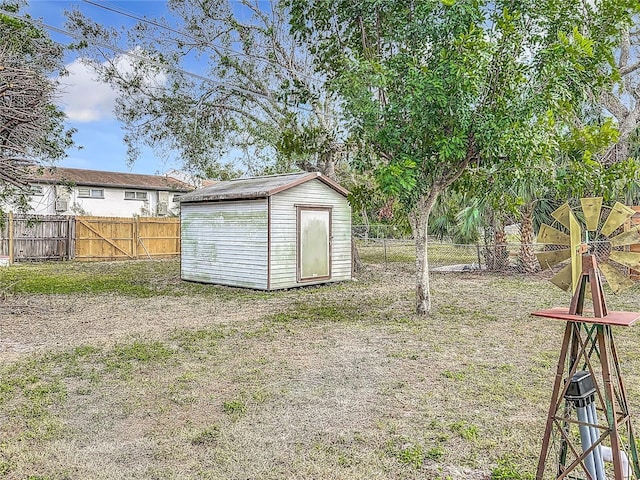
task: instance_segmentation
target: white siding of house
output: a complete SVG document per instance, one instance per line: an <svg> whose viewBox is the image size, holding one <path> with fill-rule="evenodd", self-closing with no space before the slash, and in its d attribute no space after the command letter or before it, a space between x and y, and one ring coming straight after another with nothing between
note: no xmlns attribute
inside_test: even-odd
<svg viewBox="0 0 640 480"><path fill-rule="evenodd" d="M267 289L267 199L258 200L218 202L188 203L182 204L181 219L182 240L181 277L186 280L259 289Z"/></svg>
<svg viewBox="0 0 640 480"><path fill-rule="evenodd" d="M327 279L316 282L297 282L297 219L296 205L332 207L332 245L331 256L332 264L330 281L351 280L351 212L349 204L343 196L319 180L312 180L277 194L271 197L271 276L270 289L277 289L316 283L326 283Z"/></svg>
<svg viewBox="0 0 640 480"><path fill-rule="evenodd" d="M55 206L55 201L56 197L55 188L53 185L41 185L42 189L42 195L31 195L29 202L31 209L30 213L41 215L56 215Z"/></svg>
<svg viewBox="0 0 640 480"><path fill-rule="evenodd" d="M115 188L98 186L86 187L92 189L103 189L105 198L82 197L78 195L78 187L55 186L47 184L40 184L43 189L43 195L32 195L30 199L30 205L34 214L56 215L83 215L121 217L144 216L158 216L158 201L159 191L130 188ZM179 214L179 204L174 201L175 192L162 192L168 199L168 209L167 214L175 215ZM135 199L136 200L125 199L125 191L147 192L147 201ZM56 203L59 199L66 202L68 208L64 210L56 210Z"/></svg>
<svg viewBox="0 0 640 480"><path fill-rule="evenodd" d="M147 191L147 201L137 200L125 200L124 195L125 189L102 187L85 187L87 188L104 190L104 198L79 197L78 192L78 188L74 187L70 192L69 201L69 213L73 214L99 216L130 217L134 215L147 216L151 216L156 207L157 193L153 191ZM135 191L139 191L133 188L128 190Z"/></svg>

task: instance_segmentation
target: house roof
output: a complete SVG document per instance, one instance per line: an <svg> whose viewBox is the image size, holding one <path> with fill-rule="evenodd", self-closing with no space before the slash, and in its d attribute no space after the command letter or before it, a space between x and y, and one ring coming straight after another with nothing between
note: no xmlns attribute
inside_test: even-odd
<svg viewBox="0 0 640 480"><path fill-rule="evenodd" d="M29 182L34 183L59 184L64 183L82 186L96 186L120 188L133 188L141 190L168 190L180 192L188 192L194 189L187 184L168 176L125 173L58 167L38 171L34 170L33 175L29 178Z"/></svg>
<svg viewBox="0 0 640 480"><path fill-rule="evenodd" d="M332 180L318 172L311 173L307 172L291 174L266 176L222 181L181 196L180 203L190 203L212 201L266 198L312 180L319 180L346 198L348 191Z"/></svg>

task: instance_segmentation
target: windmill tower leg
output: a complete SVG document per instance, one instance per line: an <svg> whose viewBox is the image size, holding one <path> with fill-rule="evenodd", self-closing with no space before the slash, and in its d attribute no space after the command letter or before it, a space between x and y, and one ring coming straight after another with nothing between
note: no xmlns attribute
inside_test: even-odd
<svg viewBox="0 0 640 480"><path fill-rule="evenodd" d="M589 322L567 321L551 399L535 480L574 478L605 480L604 475L592 467L592 453L606 452L599 457L611 462L612 475L606 480L640 480L640 466L626 396L611 328L606 319L588 318ZM579 370L593 378L594 387L593 400L593 412L599 411L600 418L586 423L579 418L573 418L571 414L575 410L569 398L570 380ZM569 431L578 427L590 427L594 435L592 445L587 449ZM556 458L552 453L552 441L555 437L559 452ZM611 447L605 446L605 440Z"/></svg>
<svg viewBox="0 0 640 480"><path fill-rule="evenodd" d="M574 474L584 473L589 480L606 480L602 460L609 448L603 445L604 440L609 441L614 480L640 479L640 471L636 446L621 372L611 326L620 323L621 317L628 318L628 312L608 312L594 257L586 253L582 257L582 268L568 312L568 318L554 317L567 320L550 404L536 476L536 480L543 480L549 457L552 437L556 434L559 438L559 454L553 471L557 480L567 478L571 471L577 470ZM571 418L572 407L577 405L574 395L568 392L578 369L592 380L593 392L589 392L589 411L591 415L585 423L584 410L577 409L578 419ZM583 317L583 308L588 284L590 287L594 310L594 317ZM574 437L568 432L577 425L580 429L581 445L575 445ZM597 404L604 417L601 424L597 419ZM625 434L626 446L621 443L621 429ZM590 435L586 441L584 435Z"/></svg>
<svg viewBox="0 0 640 480"><path fill-rule="evenodd" d="M612 452L620 452L620 440L618 430L618 414L614 399L615 395L613 382L609 365L609 349L605 337L605 328L610 335L611 329L603 325L597 325L597 340L600 351L600 356L605 397L605 401L607 421L611 435L611 446ZM622 480L629 477L628 472L623 472L619 455L612 455L614 468L614 478ZM628 412L619 412L623 414L623 418L628 417ZM613 337L610 336L610 341L613 342ZM626 406L626 398L624 403Z"/></svg>
<svg viewBox="0 0 640 480"><path fill-rule="evenodd" d="M560 356L558 361L552 394L543 438L541 451L536 472L536 480L543 480L544 472L549 451L550 443L554 427L560 394L564 378L564 371L569 347L571 343L572 329L571 323L567 321L566 325ZM563 465L558 465L559 471Z"/></svg>

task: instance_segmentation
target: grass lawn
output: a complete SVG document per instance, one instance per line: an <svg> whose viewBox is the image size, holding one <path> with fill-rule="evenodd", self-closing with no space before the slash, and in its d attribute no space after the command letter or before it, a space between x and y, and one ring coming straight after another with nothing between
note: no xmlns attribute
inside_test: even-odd
<svg viewBox="0 0 640 480"><path fill-rule="evenodd" d="M358 240L358 250L363 262L368 263L411 263L415 261L415 244L413 240L376 239L367 241ZM478 264L484 261L479 255L477 245L455 245L448 243L430 241L428 248L430 267L444 266L462 264Z"/></svg>
<svg viewBox="0 0 640 480"><path fill-rule="evenodd" d="M269 293L181 282L177 260L108 263L70 263L15 265L0 272L0 478L41 480L88 479L529 479L535 470L564 324L529 316L534 309L568 305L569 297L542 279L470 274L432 274L434 313L426 319L413 315L413 271L406 263L385 267L370 264L357 281ZM640 412L640 347L637 330L618 328L615 333L632 412ZM609 298L609 309L640 310L637 290Z"/></svg>

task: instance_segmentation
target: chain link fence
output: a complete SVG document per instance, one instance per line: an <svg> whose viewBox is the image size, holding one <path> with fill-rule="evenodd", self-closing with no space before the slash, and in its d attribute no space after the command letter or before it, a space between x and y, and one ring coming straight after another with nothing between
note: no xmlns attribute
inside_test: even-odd
<svg viewBox="0 0 640 480"><path fill-rule="evenodd" d="M427 252L430 271L456 272L488 270L526 274L541 271L534 254L550 247L539 244L526 245L524 251L520 243L508 243L503 245L459 244L430 237ZM415 265L415 243L412 236L400 233L398 229L387 225L378 225L364 226L358 225L353 227L353 233L361 261L365 264L382 264L387 265L399 263L405 263Z"/></svg>

